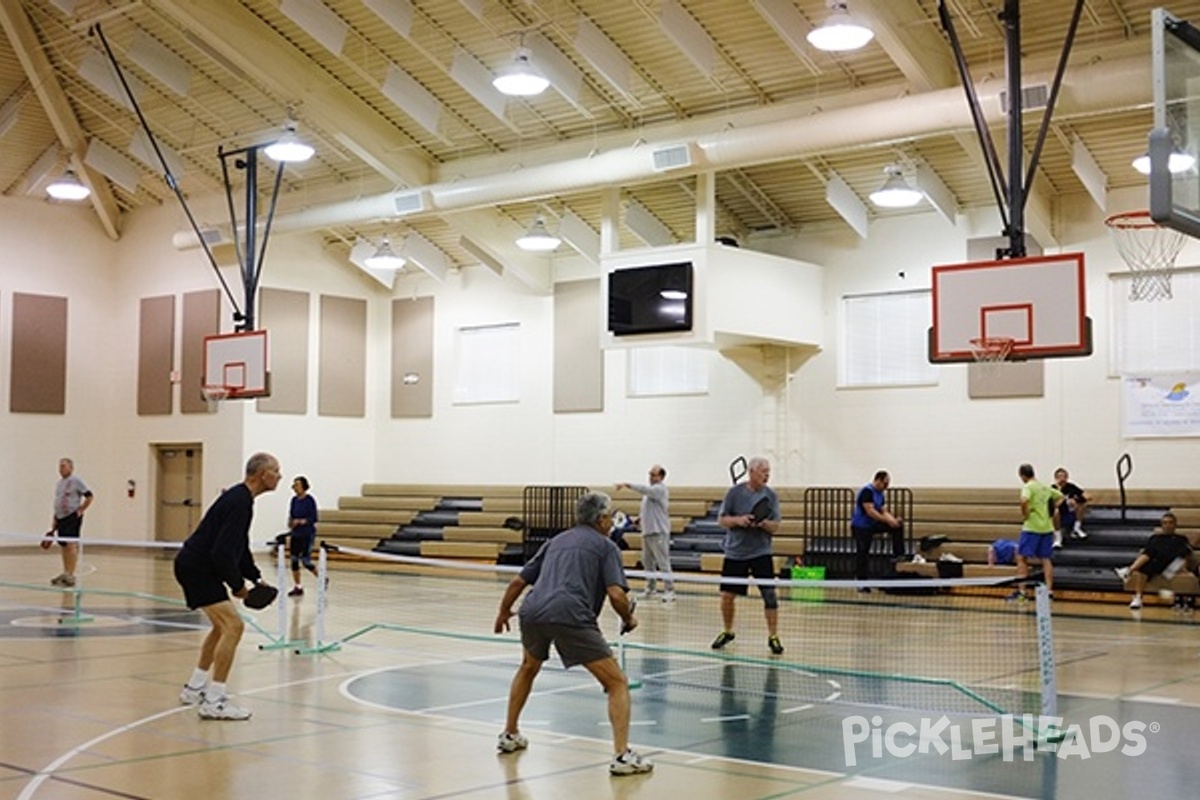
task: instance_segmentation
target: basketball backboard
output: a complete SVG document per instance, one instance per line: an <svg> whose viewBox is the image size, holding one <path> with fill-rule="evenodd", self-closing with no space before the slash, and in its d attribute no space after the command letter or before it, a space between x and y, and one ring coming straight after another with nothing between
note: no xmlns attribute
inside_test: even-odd
<svg viewBox="0 0 1200 800"><path fill-rule="evenodd" d="M931 270L933 312L929 340L929 359L931 363L972 362L978 360L976 341L1003 338L1012 340L1007 360L1091 355L1092 349L1091 325L1086 313L1083 254L1060 255L936 266Z"/></svg>
<svg viewBox="0 0 1200 800"><path fill-rule="evenodd" d="M225 399L240 399L269 396L268 347L268 336L265 330L212 335L205 338L202 390L207 394L227 392Z"/></svg>
<svg viewBox="0 0 1200 800"><path fill-rule="evenodd" d="M1161 8L1152 11L1152 65L1154 108L1154 127L1150 133L1148 149L1150 164L1150 210L1153 221L1195 237L1200 237L1200 172L1197 168L1197 158L1200 154L1200 30Z"/></svg>

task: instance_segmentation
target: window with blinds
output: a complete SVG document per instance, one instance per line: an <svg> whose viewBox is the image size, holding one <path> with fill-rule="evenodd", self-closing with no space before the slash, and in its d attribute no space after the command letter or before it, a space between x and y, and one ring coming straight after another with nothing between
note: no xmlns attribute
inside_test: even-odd
<svg viewBox="0 0 1200 800"><path fill-rule="evenodd" d="M928 362L928 331L932 320L931 295L930 290L843 296L839 387L867 387L936 385L939 379L937 368Z"/></svg>
<svg viewBox="0 0 1200 800"><path fill-rule="evenodd" d="M1171 284L1173 298L1153 301L1134 301L1129 299L1131 276L1126 274L1112 276L1110 283L1111 299L1110 351L1109 370L1111 375L1144 375L1200 371L1200 269L1174 271Z"/></svg>
<svg viewBox="0 0 1200 800"><path fill-rule="evenodd" d="M628 350L628 396L633 397L704 394L708 393L708 351L701 348L670 346L639 347Z"/></svg>

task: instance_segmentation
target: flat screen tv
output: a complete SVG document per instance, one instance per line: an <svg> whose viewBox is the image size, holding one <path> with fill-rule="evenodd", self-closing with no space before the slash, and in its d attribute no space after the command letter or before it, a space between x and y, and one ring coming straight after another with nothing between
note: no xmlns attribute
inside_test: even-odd
<svg viewBox="0 0 1200 800"><path fill-rule="evenodd" d="M693 324L693 266L691 261L613 270L609 275L608 329L615 336L668 332L691 331Z"/></svg>

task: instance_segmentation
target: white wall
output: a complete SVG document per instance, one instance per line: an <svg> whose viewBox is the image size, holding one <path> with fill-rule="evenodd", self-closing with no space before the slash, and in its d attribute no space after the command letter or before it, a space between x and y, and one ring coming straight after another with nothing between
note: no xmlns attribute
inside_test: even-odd
<svg viewBox="0 0 1200 800"><path fill-rule="evenodd" d="M1110 296L1108 274L1128 271L1103 227L1104 214L1084 195L1062 212L1062 250L1085 253L1088 315L1094 320L1094 354L1090 357L1044 360L1044 398L968 399L965 365L940 365L938 386L843 390L837 387L839 305L844 294L930 287L930 267L966 261L966 239L1000 235L995 213L980 211L961 216L954 226L935 213L876 220L866 241L839 227L764 243L777 253L825 264L826 340L832 344L796 372L789 398L790 415L799 421L798 432L788 444L803 467L788 479L805 485L859 483L879 468L887 468L899 485L1003 486L1015 483L1018 464L1031 461L1044 477L1063 464L1081 486L1116 487L1115 462L1122 453L1131 453L1135 470L1128 485L1143 488L1191 487L1200 464L1200 448L1194 439L1127 439L1121 435L1120 379L1109 374ZM1110 196L1110 210L1134 209L1145 205L1144 191L1128 191ZM1197 245L1192 241L1177 263L1196 263Z"/></svg>
<svg viewBox="0 0 1200 800"><path fill-rule="evenodd" d="M302 415L258 414L252 403L225 403L220 413L138 418L135 409L138 303L144 297L208 289L218 286L201 251L175 251L169 237L185 223L174 204L127 216L120 242L106 239L88 208L0 198L0 438L0 531L39 534L47 528L57 457L70 455L99 496L86 528L94 538L149 538L153 513L153 442L201 442L205 451L204 500L239 479L246 456L261 448L279 454L285 477L306 473L325 507L369 481L456 483L581 483L598 487L640 477L650 463L663 462L675 484L722 485L733 457L765 453L775 459L774 483L783 485L856 484L884 466L904 485L1014 486L1016 464L1031 460L1043 474L1064 463L1084 487L1114 487L1114 461L1126 451L1135 459L1131 487L1189 487L1200 468L1200 448L1194 439L1125 439L1120 432L1120 381L1108 374L1109 272L1125 270L1102 224L1103 214L1083 196L1058 212L1064 248L1086 253L1089 314L1094 321L1096 353L1090 358L1046 360L1044 398L969 400L964 365L943 365L937 387L838 389L838 313L843 294L928 287L931 266L964 260L967 238L998 235L994 213L968 212L954 226L932 212L875 221L867 241L838 225L756 243L761 250L824 265L824 348L810 358L795 357L785 381L771 375L792 353L741 348L736 357L711 351L708 395L633 399L626 396L626 353L606 350L604 412L552 414L552 298L481 268L464 268L440 284L425 276L402 277L392 294L327 252L315 234L272 237L262 285L311 292L309 413ZM7 413L12 292L68 295L70 312L66 415ZM318 303L322 293L368 300L367 418L322 418L316 414ZM392 420L389 415L390 307L393 297L435 296L434 417ZM456 330L461 326L516 321L521 325L521 399L518 403L468 406L454 404ZM259 501L254 537L264 538L280 528L289 494L286 486ZM1138 208L1146 199L1141 191L1114 195L1112 209ZM1200 247L1191 242L1179 263L1200 263ZM138 497L125 498L125 480L137 480ZM232 327L228 305L222 311L225 330ZM226 270L239 299L238 276Z"/></svg>
<svg viewBox="0 0 1200 800"><path fill-rule="evenodd" d="M91 209L0 197L0 368L0 440L4 454L0 461L0 533L44 533L50 525L54 483L58 480L57 460L65 456L74 459L78 474L97 491L115 492L105 459L115 439L107 414L117 389L120 372L106 332L119 318L114 287L116 246L104 236ZM13 293L68 296L66 415L8 413L10 393Z"/></svg>

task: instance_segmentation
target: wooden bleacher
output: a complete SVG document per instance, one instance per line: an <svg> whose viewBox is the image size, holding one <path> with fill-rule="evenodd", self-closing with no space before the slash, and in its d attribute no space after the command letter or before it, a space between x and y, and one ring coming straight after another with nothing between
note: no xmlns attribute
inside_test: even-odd
<svg viewBox="0 0 1200 800"><path fill-rule="evenodd" d="M337 545L370 551L424 514L434 512L448 499L469 498L475 501L471 510L456 510L456 524L445 525L436 539L414 540L415 551L422 557L494 561L521 544L522 532L505 526L505 520L521 516L524 486L477 484L413 484L366 483L359 495L338 498L337 507L320 509L319 539ZM1020 531L1019 485L1014 478L1014 486L999 488L912 487L912 516L906 523L914 543L927 536L945 535L951 542L932 554L934 560L943 552L950 552L964 561L964 575L1009 575L1015 569L1010 566L987 567L987 546L997 538L1016 539ZM1125 497L1129 506L1171 508L1179 518L1179 529L1200 547L1200 490L1130 490ZM804 529L804 487L775 487L784 517L774 543L777 560L802 562L805 550ZM695 519L709 517L728 487L671 487L671 520L673 537L684 537ZM614 506L629 515L637 515L641 496L629 491L614 492L609 484L597 487L613 496ZM641 535L632 531L625 536L631 548L622 553L627 567L639 567ZM697 569L704 572L720 571L722 557L719 552L697 552ZM1116 490L1089 490L1095 505L1116 505L1121 500ZM907 568L926 574L936 574L935 563Z"/></svg>

